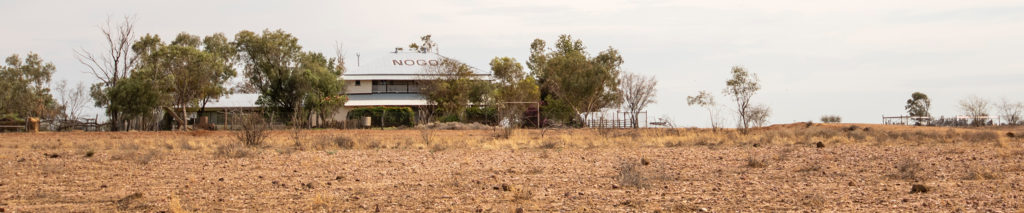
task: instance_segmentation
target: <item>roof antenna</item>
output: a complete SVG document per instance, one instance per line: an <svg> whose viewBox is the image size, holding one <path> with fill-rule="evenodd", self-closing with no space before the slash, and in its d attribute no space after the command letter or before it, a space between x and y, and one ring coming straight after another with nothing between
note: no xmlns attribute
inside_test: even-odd
<svg viewBox="0 0 1024 213"><path fill-rule="evenodd" d="M356 53L357 59L357 67L361 66L360 65L360 54L358 53Z"/></svg>

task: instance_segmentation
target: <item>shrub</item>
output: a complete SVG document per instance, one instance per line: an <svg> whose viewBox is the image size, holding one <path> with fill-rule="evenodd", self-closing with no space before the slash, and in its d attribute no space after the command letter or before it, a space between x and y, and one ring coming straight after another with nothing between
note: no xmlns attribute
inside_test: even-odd
<svg viewBox="0 0 1024 213"><path fill-rule="evenodd" d="M763 168L767 167L767 159L766 159L759 157L755 157L752 156L748 157L746 166L752 168Z"/></svg>
<svg viewBox="0 0 1024 213"><path fill-rule="evenodd" d="M821 121L824 123L840 123L841 121L841 117L837 115L824 115L821 117Z"/></svg>
<svg viewBox="0 0 1024 213"><path fill-rule="evenodd" d="M920 163L913 159L909 158L905 158L896 163L897 172L891 176L898 179L913 180L920 180L924 178L923 169L920 164Z"/></svg>
<svg viewBox="0 0 1024 213"><path fill-rule="evenodd" d="M623 160L620 164L619 168L619 173L617 179L621 185L625 186L629 186L639 188L645 188L649 185L648 182L649 179L640 171L640 165L634 160Z"/></svg>
<svg viewBox="0 0 1024 213"><path fill-rule="evenodd" d="M369 107L365 108L360 108L354 109L348 113L347 119L360 119L363 117L371 117L372 121L371 124L375 127L381 127L382 125L385 127L410 126L410 127L415 125L415 113L411 108L407 107ZM383 123L382 122L382 116L384 116Z"/></svg>
<svg viewBox="0 0 1024 213"><path fill-rule="evenodd" d="M252 151L246 147L242 146L238 144L230 143L232 144L227 144L221 145L216 148L215 155L224 157L233 158L241 158L250 156L252 153Z"/></svg>
<svg viewBox="0 0 1024 213"><path fill-rule="evenodd" d="M497 113L497 109L494 107L470 107L465 110L465 120L462 122L471 123L479 123L487 125L496 125L499 121Z"/></svg>
<svg viewBox="0 0 1024 213"><path fill-rule="evenodd" d="M356 144L354 140L346 136L339 136L334 139L335 145L336 145L340 148L345 149L352 149L354 148Z"/></svg>
<svg viewBox="0 0 1024 213"><path fill-rule="evenodd" d="M262 146L268 137L269 124L264 119L262 115L255 113L249 113L238 116L236 124L239 124L240 130L236 132L236 138L243 144L250 147Z"/></svg>
<svg viewBox="0 0 1024 213"><path fill-rule="evenodd" d="M439 117L439 122L444 123L454 122L458 122L460 121L458 117L455 115L446 115L448 116L444 116L440 118Z"/></svg>

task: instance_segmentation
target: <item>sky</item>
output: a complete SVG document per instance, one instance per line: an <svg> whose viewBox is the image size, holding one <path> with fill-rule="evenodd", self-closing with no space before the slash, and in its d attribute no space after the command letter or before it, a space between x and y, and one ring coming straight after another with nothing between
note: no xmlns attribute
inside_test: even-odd
<svg viewBox="0 0 1024 213"><path fill-rule="evenodd" d="M760 77L762 88L752 101L771 107L771 124L818 120L823 115L840 115L845 123L879 123L883 115L906 114L903 105L914 91L926 93L932 100L932 115L959 115L958 101L972 94L990 100L1024 101L1024 1L979 1L945 0L911 1L873 0L852 1L740 0L704 1L673 1L651 0L610 1L575 0L565 1L507 1L485 0L429 1L274 1L262 0L240 1L94 1L0 0L0 19L6 20L0 31L0 55L35 53L58 67L53 79L91 84L98 81L74 58L73 49L101 51L105 43L98 27L110 19L135 16L137 32L159 35L168 40L181 31L202 36L220 32L231 36L242 30L281 29L297 37L304 49L333 55L336 42L341 44L350 64L357 53L364 56L379 55L416 41L427 33L439 44L440 53L481 69L489 69L488 62L495 57L512 57L525 64L531 42L537 38L552 42L565 33L583 41L591 54L612 47L621 51L624 71L657 77L657 102L649 107L649 117L670 117L678 126L708 127L706 110L686 105L686 97L704 89L713 93L726 111L735 110L721 92L733 66L742 66ZM734 113L723 114L729 120L734 120ZM91 108L92 115L103 111Z"/></svg>

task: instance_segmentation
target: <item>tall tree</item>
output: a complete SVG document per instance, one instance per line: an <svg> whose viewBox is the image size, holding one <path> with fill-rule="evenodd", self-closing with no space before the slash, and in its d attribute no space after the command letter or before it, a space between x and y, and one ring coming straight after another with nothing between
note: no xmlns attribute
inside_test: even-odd
<svg viewBox="0 0 1024 213"><path fill-rule="evenodd" d="M539 101L539 87L533 77L529 75L523 70L523 66L513 58L505 57L496 57L490 61L491 69L495 80L494 85L495 90L493 95L500 119L507 121L509 128L515 128L521 126L523 122L523 114L533 105L525 104L531 102L535 103Z"/></svg>
<svg viewBox="0 0 1024 213"><path fill-rule="evenodd" d="M242 31L235 35L235 44L241 62L244 66L244 74L250 85L261 93L257 103L294 119L299 118L303 111L303 103L308 100L311 91L318 90L322 94L333 93L332 88L342 87L343 82L340 76L342 71L336 63L336 59L327 60L320 53L303 52L297 38L281 30L272 31L264 30L261 35L250 31ZM330 75L334 78L322 77Z"/></svg>
<svg viewBox="0 0 1024 213"><path fill-rule="evenodd" d="M427 66L424 70L423 78L419 80L418 84L422 86L422 91L427 100L434 104L444 117L455 116L462 120L464 116L465 109L474 103L479 103L483 101L487 85L485 81L476 76L471 67L454 59L443 58L439 66Z"/></svg>
<svg viewBox="0 0 1024 213"><path fill-rule="evenodd" d="M185 129L187 125L187 109L201 107L205 100L218 98L226 89L224 83L236 73L224 60L223 56L213 53L206 52L200 49L203 45L199 37L185 33L180 33L170 45L165 45L159 41L159 37L146 35L135 47L138 55L142 56L142 60L138 67L138 73L147 73L146 77L154 78L154 88L164 93L169 100L164 102L167 110L178 122L180 128Z"/></svg>
<svg viewBox="0 0 1024 213"><path fill-rule="evenodd" d="M644 76L632 73L625 73L622 77L621 87L623 107L630 115L629 119L630 119L633 128L639 128L639 113L650 104L655 102L657 80L652 76Z"/></svg>
<svg viewBox="0 0 1024 213"><path fill-rule="evenodd" d="M305 112L315 114L320 121L328 121L331 116L339 109L343 107L348 98L344 94L345 85L338 79L344 72L344 67L340 65L335 65L335 61L339 63L343 63L342 59L335 59L330 61L321 54L317 53L310 53L304 55L301 62L303 71L303 82L309 84L307 93L304 100Z"/></svg>
<svg viewBox="0 0 1024 213"><path fill-rule="evenodd" d="M1024 103L1018 102L1014 103L1004 97L997 106L1000 116L1003 118L1007 125L1022 125L1022 116L1024 116Z"/></svg>
<svg viewBox="0 0 1024 213"><path fill-rule="evenodd" d="M915 92L911 94L911 98L906 101L905 109L907 110L909 115L913 117L930 117L930 101L929 97L925 94L920 92ZM922 118L916 118L918 125L928 119Z"/></svg>
<svg viewBox="0 0 1024 213"><path fill-rule="evenodd" d="M134 17L129 16L125 16L120 24L114 24L109 18L105 26L101 26L100 29L106 42L106 49L100 51L98 55L83 49L75 50L75 55L79 62L87 67L92 73L101 82L91 87L91 94L96 102L96 107L107 107L107 114L109 118L110 127L112 131L117 131L121 129L120 111L113 110L109 107L112 103L112 99L107 97L107 90L117 85L121 79L128 78L133 71L138 58L133 51L132 46L135 42Z"/></svg>
<svg viewBox="0 0 1024 213"><path fill-rule="evenodd" d="M66 120L78 120L82 112L90 100L88 89L85 84L80 82L77 85L69 86L66 80L62 80L55 85L54 89L59 99L57 99L62 111L60 117Z"/></svg>
<svg viewBox="0 0 1024 213"><path fill-rule="evenodd" d="M29 53L24 60L16 54L5 58L6 66L0 66L0 115L9 114L14 114L20 117L26 116L37 117L52 117L58 113L58 105L50 93L48 86L55 68L53 64L45 61L35 53Z"/></svg>
<svg viewBox="0 0 1024 213"><path fill-rule="evenodd" d="M985 123L989 115L990 107L990 102L976 95L972 95L960 100L959 105L961 112L970 117L972 121L971 125L975 126L979 126L986 125Z"/></svg>
<svg viewBox="0 0 1024 213"><path fill-rule="evenodd" d="M619 88L622 59L617 50L610 47L592 58L586 51L582 41L573 39L570 35L561 35L552 50L545 50L546 45L543 40L537 39L531 44L531 56L527 64L541 85L541 95L547 108L561 108L557 105L562 105L571 110L572 115L565 117L558 116L557 113L547 113L561 119L568 119L572 121L584 122L593 113L605 108L616 107L621 103L621 92Z"/></svg>
<svg viewBox="0 0 1024 213"><path fill-rule="evenodd" d="M699 91L698 95L694 96L687 96L687 104L690 106L697 106L704 107L708 111L709 115L709 120L713 131L717 131L721 124L722 123L721 118L718 112L718 105L714 97L710 92L706 91Z"/></svg>
<svg viewBox="0 0 1024 213"><path fill-rule="evenodd" d="M759 78L754 74L747 72L745 68L738 66L733 66L731 72L733 77L725 82L727 87L722 92L728 96L731 96L736 105L737 114L739 118L739 126L745 133L752 123L752 116L760 115L760 113L752 113L751 111L754 107L749 100L760 90Z"/></svg>

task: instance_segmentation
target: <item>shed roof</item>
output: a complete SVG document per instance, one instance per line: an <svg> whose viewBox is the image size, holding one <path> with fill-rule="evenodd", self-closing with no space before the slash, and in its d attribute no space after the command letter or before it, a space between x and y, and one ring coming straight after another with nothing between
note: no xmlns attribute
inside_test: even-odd
<svg viewBox="0 0 1024 213"><path fill-rule="evenodd" d="M259 107L256 102L261 94L252 94L240 93L238 94L231 94L224 96L217 100L212 101L206 104L206 108L255 108Z"/></svg>

